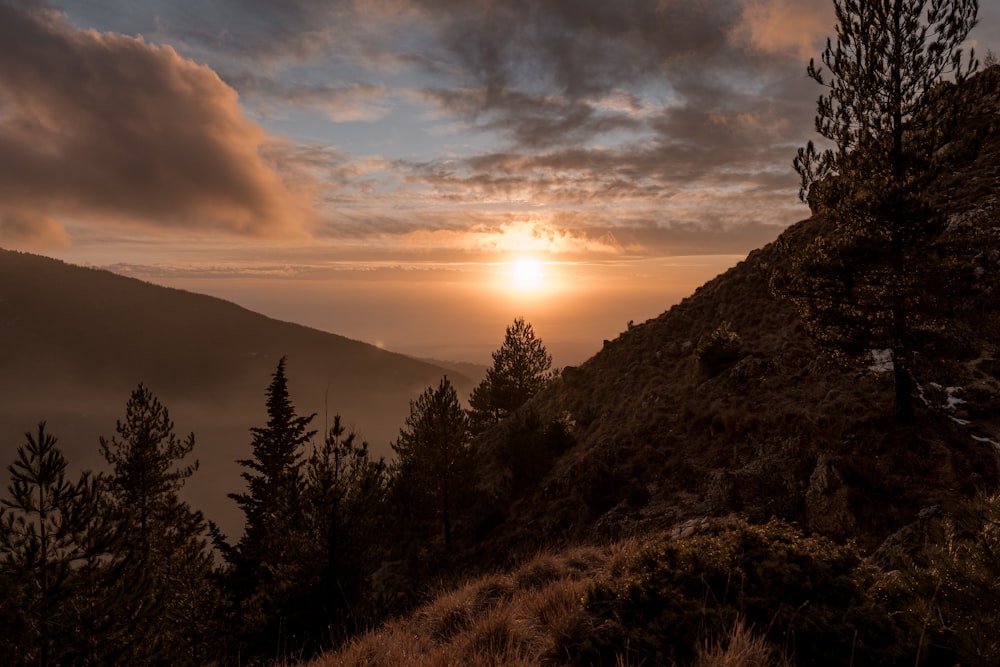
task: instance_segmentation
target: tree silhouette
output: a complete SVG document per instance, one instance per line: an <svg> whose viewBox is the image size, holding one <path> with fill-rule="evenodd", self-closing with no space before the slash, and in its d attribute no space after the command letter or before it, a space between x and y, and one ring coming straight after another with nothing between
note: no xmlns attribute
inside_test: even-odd
<svg viewBox="0 0 1000 667"><path fill-rule="evenodd" d="M541 340L537 338L530 323L521 318L517 318L506 329L504 342L499 349L492 354L493 362L484 379L473 391L470 397L471 422L474 430L479 431L503 419L544 388L550 381L552 359Z"/></svg>
<svg viewBox="0 0 1000 667"><path fill-rule="evenodd" d="M186 503L178 507L177 492L198 467L197 460L181 468L174 467L193 450L195 440L193 432L182 440L175 435L168 411L142 383L132 392L126 407L125 421L117 421L115 434L110 440L100 437L100 448L102 455L111 467L110 486L120 506L128 511L129 531L145 567L162 554L152 552L157 548L157 531L166 528L163 513L167 510L188 510Z"/></svg>
<svg viewBox="0 0 1000 667"><path fill-rule="evenodd" d="M18 447L16 460L8 469L11 479L7 497L0 502L0 554L3 560L3 578L8 587L3 605L15 605L19 611L15 626L3 628L4 663L47 666L82 660L86 653L86 643L76 634L76 629L87 621L80 616L86 612L84 583L94 562L106 556L112 533L102 522L99 500L99 479L84 472L75 484L66 479L67 464L54 436L46 432L44 421L38 425L37 437L27 432L25 444Z"/></svg>
<svg viewBox="0 0 1000 667"><path fill-rule="evenodd" d="M304 446L317 432L308 428L315 415L299 416L289 396L285 371L286 359L281 357L267 391L267 426L251 428L253 458L237 461L246 469L241 475L247 483L247 492L228 495L235 500L246 516L245 532L234 548L216 539L231 567L228 580L235 607L234 618L239 633L251 652L275 651L285 652L290 641L285 625L299 587L295 580L300 562L299 548L304 534L302 506L302 459Z"/></svg>
<svg viewBox="0 0 1000 667"><path fill-rule="evenodd" d="M942 325L937 315L942 300L934 293L934 268L928 265L927 248L943 229L944 221L922 198L922 192L934 172L935 138L941 135L932 126L940 120L925 110L926 94L946 76L960 81L976 68L975 59L963 60L961 45L976 22L977 0L834 0L837 19L836 42L829 40L820 67L812 60L807 71L827 91L818 99L816 129L835 146L819 152L811 141L793 161L802 181L800 197L835 224L835 232L819 237L799 258L790 276L777 280L776 289L797 304L807 327L818 341L845 355L860 357L876 349L891 350L897 412L904 422L913 418L912 371L913 352L941 332Z"/></svg>
<svg viewBox="0 0 1000 667"><path fill-rule="evenodd" d="M426 507L438 523L446 546L451 543L453 517L458 506L471 487L471 456L468 418L460 403L455 389L445 375L436 389L429 386L420 397L410 403L410 413L397 440L392 446L397 456L395 475L398 484L410 497L411 511Z"/></svg>
<svg viewBox="0 0 1000 667"><path fill-rule="evenodd" d="M154 657L176 664L192 664L205 659L205 617L215 597L211 580L213 565L206 538L207 526L204 516L179 498L178 491L198 467L197 460L183 467L180 462L191 453L195 443L193 432L183 439L176 437L168 411L144 385L139 384L127 402L125 420L117 422L115 436L100 439L101 453L112 468L107 481L107 493L121 527L122 540L117 549L123 566L123 577L133 593L134 605L129 614L128 629L134 633L135 661Z"/></svg>
<svg viewBox="0 0 1000 667"><path fill-rule="evenodd" d="M303 468L303 512L306 533L302 551L303 571L300 581L304 591L302 613L307 631L320 642L329 643L331 631L347 634L357 629L363 619L357 618L357 610L364 604L365 582L377 562L388 483L388 467L382 459L371 460L367 443L346 430L338 414L322 443L314 447Z"/></svg>

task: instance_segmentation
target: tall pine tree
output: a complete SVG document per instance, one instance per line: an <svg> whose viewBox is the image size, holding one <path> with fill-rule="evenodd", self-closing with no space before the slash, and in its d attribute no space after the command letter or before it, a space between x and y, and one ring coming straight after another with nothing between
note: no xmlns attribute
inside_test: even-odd
<svg viewBox="0 0 1000 667"><path fill-rule="evenodd" d="M913 418L913 353L940 333L940 298L935 292L936 268L928 263L928 247L943 229L944 219L928 206L921 195L934 171L935 132L927 126L939 120L924 109L927 93L945 77L961 80L977 67L974 58L964 60L961 46L976 23L977 0L834 0L837 22L835 42L829 40L820 66L811 61L807 73L827 91L819 97L816 130L835 147L819 152L810 141L793 162L803 181L800 196L835 224L835 232L818 238L798 259L791 274L776 280L776 289L797 304L807 327L820 342L848 356L862 356L877 348L891 351L897 411L903 422Z"/></svg>
<svg viewBox="0 0 1000 667"><path fill-rule="evenodd" d="M192 452L195 442L193 433L182 439L177 437L168 411L144 385L140 384L132 393L126 407L125 420L117 422L115 436L100 439L101 452L111 469L107 486L110 502L121 525L123 540L119 546L119 558L122 562L124 582L134 593L140 591L128 620L128 628L134 635L135 661L165 660L173 664L195 664L206 660L209 638L205 635L207 616L216 600L212 581L213 563L207 540L207 526L204 516L179 498L178 491L197 468L198 461L185 465L181 462Z"/></svg>
<svg viewBox="0 0 1000 667"><path fill-rule="evenodd" d="M420 518L435 520L446 545L451 545L453 522L459 508L463 506L472 488L470 434L467 415L461 405L454 387L445 375L436 388L430 386L411 404L405 427L392 447L396 454L395 477L397 487L408 496L411 510Z"/></svg>
<svg viewBox="0 0 1000 667"><path fill-rule="evenodd" d="M245 533L234 547L220 544L231 567L228 580L235 607L234 620L243 644L250 653L286 656L300 638L291 636L295 628L289 628L288 623L301 589L297 580L301 574L301 550L304 533L302 485L303 447L317 432L308 428L315 415L299 416L290 398L285 370L286 360L283 356L279 361L267 391L267 426L252 428L252 458L237 461L246 469L241 475L247 483L247 492L231 495L246 516Z"/></svg>
<svg viewBox="0 0 1000 667"><path fill-rule="evenodd" d="M305 561L303 577L303 616L310 634L322 645L334 638L343 638L363 627L368 579L379 561L389 477L387 465L382 459L372 460L367 443L359 439L355 432L346 430L338 414L322 443L314 448L304 466L304 515L306 535L302 556Z"/></svg>

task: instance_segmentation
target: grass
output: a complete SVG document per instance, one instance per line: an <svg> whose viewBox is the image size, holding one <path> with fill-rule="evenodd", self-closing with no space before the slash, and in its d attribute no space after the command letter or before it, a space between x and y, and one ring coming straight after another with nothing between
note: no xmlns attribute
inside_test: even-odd
<svg viewBox="0 0 1000 667"><path fill-rule="evenodd" d="M592 580L621 555L621 546L613 549L577 548L558 555L541 554L513 572L484 576L441 594L407 617L361 636L339 651L329 653L309 663L310 667L354 666L393 667L441 667L465 665L472 667L508 665L515 667L560 664L567 657L566 648L588 632L583 600Z"/></svg>
<svg viewBox="0 0 1000 667"><path fill-rule="evenodd" d="M762 636L754 632L743 620L738 619L725 639L712 642L704 642L699 651L695 667L791 667L794 663L780 651L771 646Z"/></svg>
<svg viewBox="0 0 1000 667"><path fill-rule="evenodd" d="M338 651L330 652L308 663L308 667L548 667L574 664L575 648L595 632L595 620L585 608L585 598L596 580L619 577L647 544L644 540L630 539L605 548L575 548L559 554L542 553L511 573L500 573L481 577L452 590L442 592L407 618L396 620L359 637ZM703 642L698 649L697 667L786 667L792 663L740 620L726 637ZM642 663L617 655L613 667L641 667Z"/></svg>

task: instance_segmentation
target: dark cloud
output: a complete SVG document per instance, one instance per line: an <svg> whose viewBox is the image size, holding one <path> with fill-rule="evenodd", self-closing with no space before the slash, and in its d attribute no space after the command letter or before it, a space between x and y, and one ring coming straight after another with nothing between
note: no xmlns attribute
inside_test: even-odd
<svg viewBox="0 0 1000 667"><path fill-rule="evenodd" d="M703 68L727 49L728 30L740 16L739 4L730 0L621 0L615 3L604 0L483 0L475 3L458 0L412 0L432 16L445 43L464 65L466 73L488 89L543 89L576 98L592 96L629 82L661 76L669 65Z"/></svg>
<svg viewBox="0 0 1000 667"><path fill-rule="evenodd" d="M779 61L787 74L801 79L801 63L792 74L787 55L753 47L753 34L745 34L746 5L734 0L701 1L679 0L627 0L612 3L601 0L582 0L570 3L557 0L484 0L473 4L457 0L412 0L426 11L460 74L461 89L427 91L428 95L455 115L478 122L483 129L497 130L524 147L579 143L636 124L636 112L662 106L707 113L732 106L738 90L762 85L761 76L772 76ZM613 113L596 113L596 103L612 95L629 95L634 108Z"/></svg>
<svg viewBox="0 0 1000 667"><path fill-rule="evenodd" d="M649 139L611 147L559 147L544 151L517 150L479 154L466 159L437 160L421 163L400 163L400 168L439 191L459 197L527 199L538 205L578 203L585 206L628 201L660 208L680 190L701 187L764 188L777 199L790 196L794 180L789 157L793 152L794 129L773 120L766 105L757 112L708 114L685 108L665 110L649 121L653 134Z"/></svg>
<svg viewBox="0 0 1000 667"><path fill-rule="evenodd" d="M180 57L172 48L152 45L139 38L74 29L52 10L25 10L23 5L1 2L0 15L0 214L6 221L4 233L10 236L11 220L47 219L38 229L51 236L54 218L64 217L218 230L254 235L287 233L296 230L308 216L306 209L259 154L268 141L263 130L243 116L236 93L211 70Z"/></svg>
<svg viewBox="0 0 1000 667"><path fill-rule="evenodd" d="M351 0L214 0L210 2L193 0L53 0L53 4L70 14L96 19L102 26L120 33L152 35L158 40L169 36L171 42L183 44L188 49L206 48L218 53L239 54L259 60L274 57L306 59L327 48L335 38L334 27L349 24L353 11Z"/></svg>
<svg viewBox="0 0 1000 667"><path fill-rule="evenodd" d="M595 104L579 100L534 96L510 89L499 91L460 89L431 89L423 92L426 97L476 126L481 131L492 131L524 147L540 148L577 141L588 141L594 136L624 130L638 130L642 125L627 113L599 109Z"/></svg>

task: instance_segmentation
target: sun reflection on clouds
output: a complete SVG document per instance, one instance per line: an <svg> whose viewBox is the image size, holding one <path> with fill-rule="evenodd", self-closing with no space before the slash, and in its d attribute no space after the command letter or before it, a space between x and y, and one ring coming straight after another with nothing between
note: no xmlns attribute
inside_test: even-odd
<svg viewBox="0 0 1000 667"><path fill-rule="evenodd" d="M558 228L555 224L539 218L530 218L496 224L480 223L461 229L417 229L400 236L401 244L409 249L431 251L435 250L462 251L480 256L484 261L507 260L513 255L543 256L550 259L561 257L594 256L611 257L619 255L622 250L608 234L597 237L575 230Z"/></svg>

